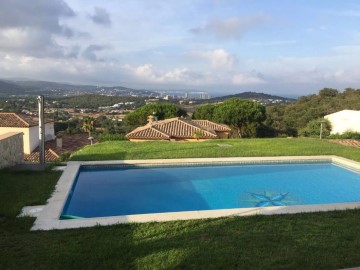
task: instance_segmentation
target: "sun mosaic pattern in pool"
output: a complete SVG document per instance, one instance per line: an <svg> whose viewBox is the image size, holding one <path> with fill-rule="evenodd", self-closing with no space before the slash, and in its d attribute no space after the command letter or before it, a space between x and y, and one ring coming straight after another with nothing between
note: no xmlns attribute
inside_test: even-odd
<svg viewBox="0 0 360 270"><path fill-rule="evenodd" d="M253 208L254 207L258 207L279 206L283 206L294 205L298 203L298 201L290 199L290 192L283 193L279 192L263 191L265 192L259 193L250 192L247 196L251 198L249 199L241 200L241 198L240 201L252 203Z"/></svg>

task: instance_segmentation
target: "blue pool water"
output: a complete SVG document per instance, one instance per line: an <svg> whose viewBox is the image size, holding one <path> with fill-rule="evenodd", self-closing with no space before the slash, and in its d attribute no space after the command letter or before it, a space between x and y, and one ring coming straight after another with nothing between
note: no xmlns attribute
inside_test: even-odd
<svg viewBox="0 0 360 270"><path fill-rule="evenodd" d="M184 211L259 207L283 205L326 204L332 203L355 202L360 202L360 174L340 167L330 163L317 163L313 164L243 165L179 167L141 167L93 168L81 167L79 173L63 210L62 216L93 217Z"/></svg>

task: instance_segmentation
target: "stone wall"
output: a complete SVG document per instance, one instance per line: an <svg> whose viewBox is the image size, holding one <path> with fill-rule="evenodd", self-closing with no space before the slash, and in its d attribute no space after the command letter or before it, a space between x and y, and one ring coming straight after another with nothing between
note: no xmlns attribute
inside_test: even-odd
<svg viewBox="0 0 360 270"><path fill-rule="evenodd" d="M9 167L13 166L17 164L23 163L24 159L23 140L23 133L10 132L2 135L0 135L0 169L2 168Z"/></svg>

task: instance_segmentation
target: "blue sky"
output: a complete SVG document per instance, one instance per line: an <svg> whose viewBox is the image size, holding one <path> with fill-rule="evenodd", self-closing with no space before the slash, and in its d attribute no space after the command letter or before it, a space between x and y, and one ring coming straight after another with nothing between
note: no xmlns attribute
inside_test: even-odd
<svg viewBox="0 0 360 270"><path fill-rule="evenodd" d="M87 84L118 85L144 89L162 89L199 90L226 94L248 91L287 95L304 95L316 92L324 87L331 87L341 90L347 87L360 88L360 2L348 0L287 1L275 0L252 1L218 0L186 0L178 1L142 0L122 1L78 0L0 0L0 73L3 78L16 77Z"/></svg>

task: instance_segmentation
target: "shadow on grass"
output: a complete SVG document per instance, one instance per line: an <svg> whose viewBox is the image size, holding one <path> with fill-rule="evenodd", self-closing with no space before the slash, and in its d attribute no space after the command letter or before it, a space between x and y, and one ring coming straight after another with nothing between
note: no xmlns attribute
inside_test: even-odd
<svg viewBox="0 0 360 270"><path fill-rule="evenodd" d="M62 231L42 232L26 232L24 228L15 235L8 247L15 244L16 248L7 253L14 256L14 252L26 258L19 258L17 269L24 269L40 261L38 269L337 269L356 266L360 261L360 255L357 251L360 244L360 226L356 225L360 215L360 210L341 212L280 216L256 216L243 218L235 217L216 219L159 223L135 224L129 224L106 227L100 227ZM349 222L342 226L340 221L345 218ZM15 260L7 257L4 264L8 266L10 260Z"/></svg>
<svg viewBox="0 0 360 270"><path fill-rule="evenodd" d="M98 227L58 231L30 232L30 228L34 219L9 217L0 221L0 258L3 269L338 269L360 265L360 228L359 224L360 210L349 210L336 212L273 216L231 217L216 219L137 224L127 224L105 227Z"/></svg>
<svg viewBox="0 0 360 270"><path fill-rule="evenodd" d="M119 152L115 153L100 153L78 154L70 157L69 161L91 161L110 160L122 160L126 159L126 152Z"/></svg>

